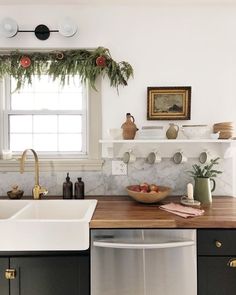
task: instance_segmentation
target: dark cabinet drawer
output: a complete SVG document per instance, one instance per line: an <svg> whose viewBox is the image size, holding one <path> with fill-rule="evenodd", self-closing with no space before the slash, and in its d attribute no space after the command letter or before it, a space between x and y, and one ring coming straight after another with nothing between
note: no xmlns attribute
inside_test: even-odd
<svg viewBox="0 0 236 295"><path fill-rule="evenodd" d="M236 257L216 257L198 257L198 295L231 295L236 294L236 267L229 267L229 261L234 258L236 259Z"/></svg>
<svg viewBox="0 0 236 295"><path fill-rule="evenodd" d="M198 230L198 241L197 243L198 255L235 255L236 257L236 230L225 229L221 230L217 229L206 229L208 230L200 229L202 230Z"/></svg>

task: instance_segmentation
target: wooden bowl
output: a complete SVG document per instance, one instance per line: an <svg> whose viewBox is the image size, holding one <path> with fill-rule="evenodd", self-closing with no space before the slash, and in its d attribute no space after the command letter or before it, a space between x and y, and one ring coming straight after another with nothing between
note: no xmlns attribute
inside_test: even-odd
<svg viewBox="0 0 236 295"><path fill-rule="evenodd" d="M171 188L163 186L158 186L159 190L158 192L150 193L137 192L129 189L133 186L132 185L127 187L126 188L129 196L135 200L142 203L154 203L158 202L163 199L167 197L170 193L171 192Z"/></svg>
<svg viewBox="0 0 236 295"><path fill-rule="evenodd" d="M24 191L23 190L19 190L16 192L8 191L7 194L10 199L21 199L24 193Z"/></svg>
<svg viewBox="0 0 236 295"><path fill-rule="evenodd" d="M233 126L233 122L221 122L219 123L215 123L214 126L229 126L227 127Z"/></svg>

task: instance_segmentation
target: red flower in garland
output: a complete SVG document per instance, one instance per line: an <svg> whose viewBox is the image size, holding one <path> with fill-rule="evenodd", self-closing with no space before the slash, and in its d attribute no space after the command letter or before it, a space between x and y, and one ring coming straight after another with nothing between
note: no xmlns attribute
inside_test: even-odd
<svg viewBox="0 0 236 295"><path fill-rule="evenodd" d="M20 65L24 68L28 68L31 64L31 59L27 56L22 56L20 60Z"/></svg>
<svg viewBox="0 0 236 295"><path fill-rule="evenodd" d="M59 60L65 59L64 58L64 53L63 52L59 52L56 54L56 58Z"/></svg>
<svg viewBox="0 0 236 295"><path fill-rule="evenodd" d="M106 58L104 56L100 56L98 57L97 57L96 61L96 65L100 67L105 67L106 65Z"/></svg>

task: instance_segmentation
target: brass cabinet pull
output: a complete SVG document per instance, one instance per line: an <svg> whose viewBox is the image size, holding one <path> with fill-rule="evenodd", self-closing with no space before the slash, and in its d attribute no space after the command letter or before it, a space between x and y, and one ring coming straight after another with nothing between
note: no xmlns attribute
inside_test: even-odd
<svg viewBox="0 0 236 295"><path fill-rule="evenodd" d="M5 277L7 280L11 280L16 278L16 270L14 269L6 269L5 272Z"/></svg>
<svg viewBox="0 0 236 295"><path fill-rule="evenodd" d="M229 267L236 268L236 259L234 258L232 259L230 259L227 264Z"/></svg>
<svg viewBox="0 0 236 295"><path fill-rule="evenodd" d="M222 247L222 243L220 241L216 240L215 243L215 244L217 248L221 248Z"/></svg>

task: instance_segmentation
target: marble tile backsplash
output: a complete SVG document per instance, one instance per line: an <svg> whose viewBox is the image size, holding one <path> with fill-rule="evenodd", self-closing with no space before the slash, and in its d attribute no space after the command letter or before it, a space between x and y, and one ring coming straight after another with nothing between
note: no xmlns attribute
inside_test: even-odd
<svg viewBox="0 0 236 295"><path fill-rule="evenodd" d="M193 179L189 176L188 172L193 164L197 163L197 159L189 159L187 163L177 165L170 159L165 158L161 163L152 165L146 163L144 159L138 159L135 163L128 165L128 176L113 176L111 173L111 159L106 159L102 171L74 172L67 171L63 172L40 172L40 184L48 189L50 195L62 196L62 184L64 181L66 176L66 172L70 172L70 176L73 183L76 181L77 177L81 177L85 183L85 191L86 195L126 195L125 187L129 185L144 182L159 184L171 187L173 195L181 195L186 193L186 186L189 181L193 183ZM6 196L6 192L11 189L12 185L17 184L25 191L25 195L31 195L31 191L34 183L34 173L30 172L26 172L22 174L15 172L0 172L0 196ZM217 169L222 170L223 174L216 178L217 185L214 194L219 195L233 195L233 166L232 159L226 159L221 162Z"/></svg>

